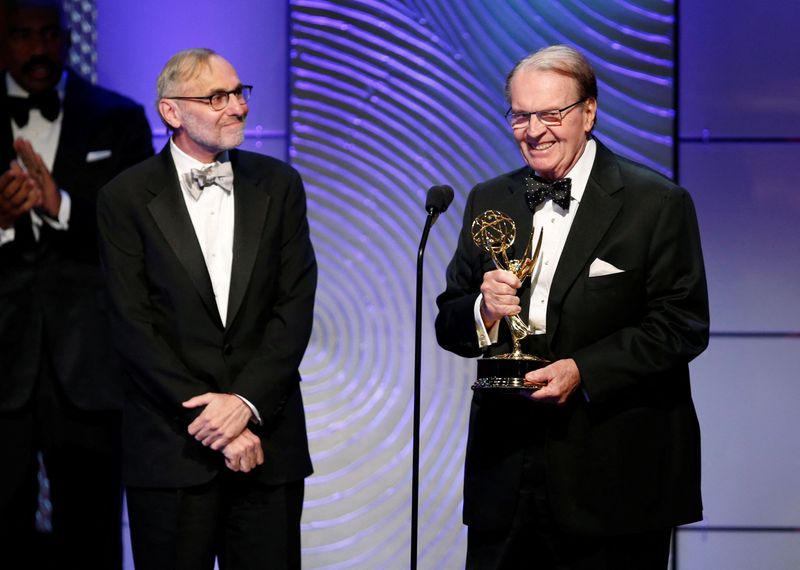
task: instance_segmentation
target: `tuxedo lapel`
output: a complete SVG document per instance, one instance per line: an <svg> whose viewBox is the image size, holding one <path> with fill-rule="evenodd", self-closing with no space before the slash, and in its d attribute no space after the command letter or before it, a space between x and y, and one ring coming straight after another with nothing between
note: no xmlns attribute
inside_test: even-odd
<svg viewBox="0 0 800 570"><path fill-rule="evenodd" d="M623 187L617 164L612 154L598 140L595 161L582 199L566 241L554 275L548 301L547 318L547 335L550 342L557 329L561 312L561 304L567 292L586 265L621 208L621 203L612 195Z"/></svg>
<svg viewBox="0 0 800 570"><path fill-rule="evenodd" d="M0 173L5 172L9 167L10 161L15 158L15 153L13 149L13 137L9 109L9 105L5 104L7 94L5 74L0 74L0 100L4 102L0 115L0 161Z"/></svg>
<svg viewBox="0 0 800 570"><path fill-rule="evenodd" d="M218 325L223 327L216 303L210 278L197 237L182 195L180 186L168 143L162 151L159 157L162 167L157 175L146 182L147 188L154 196L147 206L156 224L192 281L208 311L214 316Z"/></svg>
<svg viewBox="0 0 800 570"><path fill-rule="evenodd" d="M93 108L89 103L88 89L82 84L82 80L69 71L68 71L62 112L63 116L57 149L52 171L54 179L62 180L66 172L81 168L86 162L85 152L88 146L87 139L90 130L87 126L93 124L94 118Z"/></svg>
<svg viewBox="0 0 800 570"><path fill-rule="evenodd" d="M240 154L235 151L229 151L234 172L234 206L235 212L233 250L233 257L227 316L227 328L233 322L240 307L251 276L261 242L260 238L267 215L270 197L263 185L259 174L242 163Z"/></svg>

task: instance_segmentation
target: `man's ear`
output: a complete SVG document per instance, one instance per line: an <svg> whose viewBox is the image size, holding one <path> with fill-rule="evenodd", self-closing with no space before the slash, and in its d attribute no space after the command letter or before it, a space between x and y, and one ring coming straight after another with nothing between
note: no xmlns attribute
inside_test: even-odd
<svg viewBox="0 0 800 570"><path fill-rule="evenodd" d="M162 120L174 130L177 129L181 126L180 109L174 100L166 99L160 99L158 105L158 110Z"/></svg>
<svg viewBox="0 0 800 570"><path fill-rule="evenodd" d="M589 97L583 105L584 119L584 129L587 134L593 129L596 122L597 104L596 99Z"/></svg>

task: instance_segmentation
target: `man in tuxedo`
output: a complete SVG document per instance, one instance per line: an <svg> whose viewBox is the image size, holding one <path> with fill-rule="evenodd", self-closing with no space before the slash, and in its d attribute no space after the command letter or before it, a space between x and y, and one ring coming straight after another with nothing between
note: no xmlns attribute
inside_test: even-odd
<svg viewBox="0 0 800 570"><path fill-rule="evenodd" d="M119 433L121 397L120 366L111 349L97 248L95 203L98 189L122 170L153 154L150 129L142 108L130 100L84 81L64 66L69 39L59 1L5 0L0 7L0 60L5 67L0 80L0 347L0 455L3 459L0 482L0 555L9 568L34 568L43 552L66 567L121 568L121 486ZM49 482L49 496L52 506L52 535L37 537L49 541L47 548L34 547L40 452Z"/></svg>
<svg viewBox="0 0 800 570"><path fill-rule="evenodd" d="M456 253L448 267L446 291L438 298L437 337L442 347L466 357L510 353L511 339L503 317L520 314L533 333L522 341L522 351L549 359L549 364L524 376L531 389L510 394L500 389L475 391L472 402L465 471L464 520L468 527L468 569L515 568L604 569L666 569L672 527L701 519L699 428L690 392L688 363L707 347L709 321L706 282L695 211L688 192L647 168L616 155L591 135L597 112L597 83L591 66L579 52L567 46L551 46L522 59L510 73L505 87L510 105L507 117L526 166L477 185L469 195ZM530 278L523 284L512 272L496 269L488 253L472 242L471 221L489 209L505 212L515 221L517 236L509 258L522 258L526 244L543 232L541 256Z"/></svg>
<svg viewBox="0 0 800 570"><path fill-rule="evenodd" d="M251 86L243 85L231 64L209 49L189 49L169 59L158 79L158 110L172 137L161 153L122 174L100 192L98 207L101 255L112 301L116 341L128 370L123 416L124 467L134 560L138 569L212 568L217 555L221 568L300 568L300 525L305 479L311 472L298 368L310 337L317 270L309 235L304 188L298 172L280 160L235 149L243 140Z"/></svg>

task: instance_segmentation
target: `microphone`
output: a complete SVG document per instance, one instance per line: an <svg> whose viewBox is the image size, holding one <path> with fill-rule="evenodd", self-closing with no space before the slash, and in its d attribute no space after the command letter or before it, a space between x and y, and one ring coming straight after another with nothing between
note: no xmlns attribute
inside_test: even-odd
<svg viewBox="0 0 800 570"><path fill-rule="evenodd" d="M436 185L431 187L428 191L426 199L425 209L429 215L444 213L451 203L454 197L454 190L448 185Z"/></svg>
<svg viewBox="0 0 800 570"><path fill-rule="evenodd" d="M454 198L454 191L449 185L435 185L428 190L425 207L428 214L423 231L418 252L417 263L416 298L415 331L415 346L412 438L412 493L410 570L417 570L419 486L420 417L421 367L421 341L423 262L424 251L430 229L440 214L445 212Z"/></svg>

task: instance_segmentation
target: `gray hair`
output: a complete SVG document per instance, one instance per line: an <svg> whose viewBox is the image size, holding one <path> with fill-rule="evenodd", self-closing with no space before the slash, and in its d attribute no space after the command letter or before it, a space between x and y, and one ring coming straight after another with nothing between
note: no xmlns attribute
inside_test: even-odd
<svg viewBox="0 0 800 570"><path fill-rule="evenodd" d="M192 48L178 52L169 59L158 76L157 83L157 93L156 108L160 118L167 128L172 129L161 115L158 103L161 99L179 95L175 92L180 84L198 76L204 69L208 69L210 65L209 60L218 53L208 48Z"/></svg>
<svg viewBox="0 0 800 570"><path fill-rule="evenodd" d="M586 58L576 49L563 44L546 47L528 55L519 61L507 76L505 86L505 98L510 104L510 88L512 80L519 71L528 70L551 71L573 78L577 82L579 91L578 95L581 99L592 98L596 100L598 95L596 78L593 68Z"/></svg>

